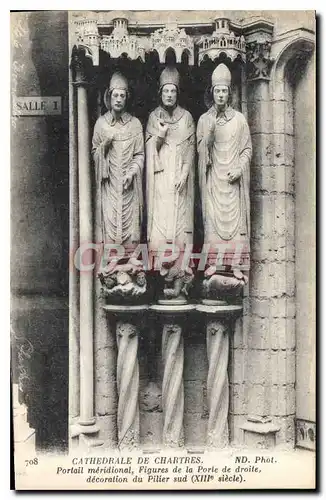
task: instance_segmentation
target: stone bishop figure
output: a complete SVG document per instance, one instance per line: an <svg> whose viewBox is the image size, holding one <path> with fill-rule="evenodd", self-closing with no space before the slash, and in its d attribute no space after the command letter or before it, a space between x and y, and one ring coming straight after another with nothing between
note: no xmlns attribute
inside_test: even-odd
<svg viewBox="0 0 326 500"><path fill-rule="evenodd" d="M159 91L160 105L150 114L146 131L147 208L148 218L147 234L150 255L156 255L163 249L166 244L172 244L179 248L181 256L186 243L192 244L193 240L194 177L195 127L193 119L190 113L178 105L179 87L179 74L176 68L166 67L160 77L160 87ZM177 288L182 282L183 276L176 262L172 267L168 266L160 271L170 283L165 289L165 298L176 298L179 294Z"/></svg>
<svg viewBox="0 0 326 500"><path fill-rule="evenodd" d="M100 228L100 235L104 243L115 243L123 245L127 252L131 250L139 243L140 239L143 200L142 195L142 173L144 161L144 153L143 130L140 122L137 118L130 115L126 110L128 95L128 83L124 76L118 73L114 73L111 79L110 84L104 95L104 102L108 110L104 115L99 118L95 124L92 145L92 151L95 164L98 193L98 224Z"/></svg>
<svg viewBox="0 0 326 500"><path fill-rule="evenodd" d="M114 73L104 96L104 102L108 110L95 124L92 145L92 152L95 164L97 189L96 204L96 233L97 243L102 242L108 246L116 244L123 248L124 252L123 258L112 257L104 255L104 262L99 274L105 296L111 298L136 298L144 293L146 287L145 276L140 262L131 256L140 241L143 206L142 181L142 174L144 162L144 148L143 131L140 121L126 112L126 106L129 95L128 90L128 83L124 76L119 73Z"/></svg>
<svg viewBox="0 0 326 500"><path fill-rule="evenodd" d="M223 64L218 64L212 75L211 95L213 103L209 110L200 117L197 129L197 144L199 159L199 179L202 203L205 243L210 244L209 261L209 266L205 273L207 277L213 275L215 271L216 253L224 257L219 263L225 272L233 269L232 275L241 280L245 278L240 270L243 263L243 257L249 259L250 221L250 209L249 190L250 174L249 169L252 152L250 132L246 119L243 114L235 110L230 106L231 90L231 74L228 68Z"/></svg>

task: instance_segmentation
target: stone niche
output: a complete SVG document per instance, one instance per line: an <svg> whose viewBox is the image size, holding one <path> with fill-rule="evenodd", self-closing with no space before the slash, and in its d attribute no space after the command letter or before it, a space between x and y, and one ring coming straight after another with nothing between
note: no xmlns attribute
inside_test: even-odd
<svg viewBox="0 0 326 500"><path fill-rule="evenodd" d="M211 74L218 63L224 62L231 71L233 106L247 116L253 147L251 170L251 266L249 279L240 302L220 305L210 310L200 303L196 280L184 309L164 311L164 307L157 303L155 279L148 276L148 293L140 305L113 304L100 298L100 284L92 275L83 276L72 270L70 300L73 321L70 328L70 446L121 448L135 445L153 450L166 446L193 448L236 446L272 447L276 445L295 446L295 363L295 244L294 179L295 165L293 121L293 83L289 78L289 68L295 67L295 80L305 79L305 63L311 59L314 49L314 21L311 13L303 13L296 18L268 13L255 14L236 12L222 13L206 11L200 19L191 12L176 14L177 22L164 22L144 13L73 13L70 17L71 82L70 93L71 128L70 185L73 207L70 225L71 241L75 244L93 237L93 168L90 158L90 136L97 118L104 112L103 96L112 72L119 70L127 77L131 90L132 113L145 125L150 112L156 107L159 76L166 64L177 66L181 77L180 103L190 111L196 123L205 109L205 94ZM204 241L197 178L195 184L195 246L200 247ZM219 387L220 408L216 408L214 388ZM142 234L145 242L146 215Z"/></svg>

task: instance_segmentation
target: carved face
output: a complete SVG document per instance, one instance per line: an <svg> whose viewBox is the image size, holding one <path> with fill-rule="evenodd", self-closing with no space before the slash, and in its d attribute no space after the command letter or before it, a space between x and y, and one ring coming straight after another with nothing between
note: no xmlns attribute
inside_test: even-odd
<svg viewBox="0 0 326 500"><path fill-rule="evenodd" d="M162 102L165 107L173 107L176 105L177 99L177 89L175 85L173 84L167 84L163 86L162 93Z"/></svg>
<svg viewBox="0 0 326 500"><path fill-rule="evenodd" d="M224 85L216 85L213 89L213 95L214 103L218 106L226 106L228 102L229 94L229 90L228 86Z"/></svg>
<svg viewBox="0 0 326 500"><path fill-rule="evenodd" d="M112 93L111 94L111 109L117 113L121 113L124 109L126 105L127 93L125 90L117 89L113 89Z"/></svg>

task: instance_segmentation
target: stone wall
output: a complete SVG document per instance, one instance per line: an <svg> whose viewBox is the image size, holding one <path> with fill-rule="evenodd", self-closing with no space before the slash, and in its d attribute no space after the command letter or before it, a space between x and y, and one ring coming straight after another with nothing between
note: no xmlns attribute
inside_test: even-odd
<svg viewBox="0 0 326 500"><path fill-rule="evenodd" d="M67 12L11 13L12 47L12 92L17 96L46 96L61 95L63 99L63 113L60 117L48 116L43 117L29 116L12 118L11 167L11 298L12 380L20 385L20 398L27 403L29 424L36 430L36 448L65 448L67 444L68 402L68 208L69 201L68 132Z"/></svg>

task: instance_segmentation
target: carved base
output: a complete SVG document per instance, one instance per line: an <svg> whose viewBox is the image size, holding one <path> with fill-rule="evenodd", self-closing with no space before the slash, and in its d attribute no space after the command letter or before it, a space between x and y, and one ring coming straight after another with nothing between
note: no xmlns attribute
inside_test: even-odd
<svg viewBox="0 0 326 500"><path fill-rule="evenodd" d="M260 419L250 420L248 419L241 427L244 432L244 445L250 448L258 448L265 449L274 448L276 444L276 433L281 429L270 421L258 420Z"/></svg>
<svg viewBox="0 0 326 500"><path fill-rule="evenodd" d="M184 298L178 298L176 299L159 299L158 302L159 304L164 305L182 305L187 304L187 300Z"/></svg>
<svg viewBox="0 0 326 500"><path fill-rule="evenodd" d="M226 272L218 272L215 266L211 266L206 269L202 287L202 295L204 300L216 301L224 303L238 301L236 300L241 300L244 286L247 281L247 277L240 271Z"/></svg>
<svg viewBox="0 0 326 500"><path fill-rule="evenodd" d="M227 302L222 300L204 299L201 300L202 304L210 306L223 306L227 305Z"/></svg>
<svg viewBox="0 0 326 500"><path fill-rule="evenodd" d="M173 304L177 305L186 304L189 290L192 285L194 279L193 270L189 267L183 270L182 264L178 261L171 263L164 263L160 272L160 274L164 279L164 285L162 297L157 301L161 304Z"/></svg>
<svg viewBox="0 0 326 500"><path fill-rule="evenodd" d="M99 272L98 275L102 285L101 292L102 297L108 302L113 303L128 303L140 302L147 290L146 276L144 271L142 262L132 258L128 259L113 259L108 263L106 267Z"/></svg>

